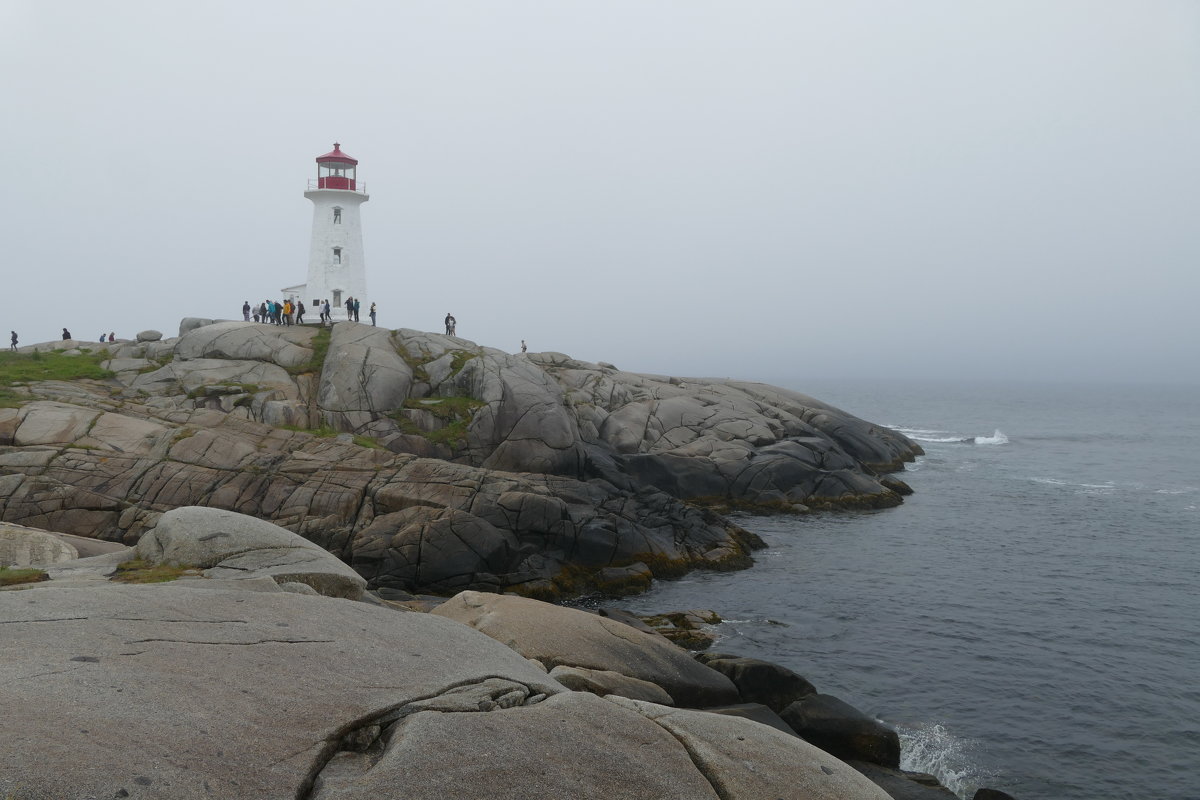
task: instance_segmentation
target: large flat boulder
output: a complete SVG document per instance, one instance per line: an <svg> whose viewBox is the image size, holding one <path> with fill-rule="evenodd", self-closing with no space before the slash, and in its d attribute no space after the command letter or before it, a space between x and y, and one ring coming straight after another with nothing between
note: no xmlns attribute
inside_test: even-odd
<svg viewBox="0 0 1200 800"><path fill-rule="evenodd" d="M360 599L367 582L351 568L323 549L292 532L266 521L225 510L191 506L174 509L163 514L154 528L143 535L136 547L136 556L154 564L168 564L201 567L206 577L227 579L269 577L281 584L293 582L306 584L324 596Z"/></svg>
<svg viewBox="0 0 1200 800"><path fill-rule="evenodd" d="M367 737L380 718L399 709L500 679L506 704L523 703L563 691L552 679L510 649L444 618L319 597L242 591L237 582L201 581L139 586L105 584L92 588L55 588L53 581L35 589L0 594L4 633L3 655L0 659L0 720L4 720L4 745L0 749L0 797L13 800L131 797L170 800L221 797L289 800L305 796L313 778L347 742ZM479 782L476 796L486 796L486 784Z"/></svg>
<svg viewBox="0 0 1200 800"><path fill-rule="evenodd" d="M453 619L486 634L547 667L567 666L610 671L652 683L664 689L678 705L699 707L739 702L737 690L725 676L698 663L684 651L663 639L605 617L524 598L465 590L433 610L433 614Z"/></svg>

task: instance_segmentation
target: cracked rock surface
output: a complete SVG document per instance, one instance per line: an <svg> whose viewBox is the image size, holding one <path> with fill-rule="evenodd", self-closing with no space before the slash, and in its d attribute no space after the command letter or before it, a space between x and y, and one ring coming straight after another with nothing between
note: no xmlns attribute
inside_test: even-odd
<svg viewBox="0 0 1200 800"><path fill-rule="evenodd" d="M65 798L253 798L257 800L645 800L886 800L888 796L844 763L797 738L746 719L567 689L530 660L492 638L450 619L339 599L246 588L249 581L199 580L153 585L42 586L0 593L0 712L5 735L0 754L0 795L9 800L61 800ZM643 647L655 638L632 629Z"/></svg>
<svg viewBox="0 0 1200 800"><path fill-rule="evenodd" d="M731 569L748 567L755 538L719 516L686 503L791 511L895 505L908 488L886 472L900 469L922 451L909 439L796 392L743 381L636 374L554 353L510 354L459 338L407 329L393 331L347 322L333 326L322 362L323 329L187 318L177 338L101 345L115 376L110 380L49 381L18 388L20 408L0 408L0 520L132 545L165 512L181 506L206 506L254 516L285 527L337 555L376 588L451 593L464 589L510 590L545 598L630 589L695 568Z"/></svg>
<svg viewBox="0 0 1200 800"><path fill-rule="evenodd" d="M430 615L399 612L348 601L286 593L250 593L212 580L204 590L186 584L31 589L0 594L0 719L4 720L4 746L0 748L0 796L21 800L75 797L202 798L303 798L325 763L345 746L344 738L397 709L500 678L509 694L519 686L524 699L565 690L515 652L454 622Z"/></svg>

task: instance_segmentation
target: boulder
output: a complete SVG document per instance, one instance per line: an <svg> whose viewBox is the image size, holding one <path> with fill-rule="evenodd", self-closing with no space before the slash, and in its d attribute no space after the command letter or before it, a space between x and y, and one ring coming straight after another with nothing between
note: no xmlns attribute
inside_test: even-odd
<svg viewBox="0 0 1200 800"><path fill-rule="evenodd" d="M413 371L398 353L388 330L369 325L347 322L334 326L318 392L318 404L326 421L339 430L355 431L383 415L401 408L408 396L413 382Z"/></svg>
<svg viewBox="0 0 1200 800"><path fill-rule="evenodd" d="M1012 796L1002 791L988 788L979 788L973 796L971 800L1016 800Z"/></svg>
<svg viewBox="0 0 1200 800"><path fill-rule="evenodd" d="M815 687L803 677L786 668L771 662L750 658L713 653L698 656L698 660L725 675L735 684L744 702L763 704L778 713L795 701L816 693Z"/></svg>
<svg viewBox="0 0 1200 800"><path fill-rule="evenodd" d="M201 507L182 507L163 513L156 526L141 537L136 548L137 556L152 564L171 564L203 568L206 577L230 579L270 577L280 584L295 582L306 584L322 595L360 600L366 582L348 566L318 546L287 530L266 521L233 512Z"/></svg>
<svg viewBox="0 0 1200 800"><path fill-rule="evenodd" d="M608 701L634 710L661 726L682 744L722 799L773 800L784 797L812 800L841 800L845 798L864 800L891 800L887 794L845 763L795 737L769 726L738 717L686 709L676 709L612 696Z"/></svg>
<svg viewBox="0 0 1200 800"><path fill-rule="evenodd" d="M44 565L69 561L78 558L78 552L73 546L51 533L10 523L0 523L0 567L27 567L33 565Z"/></svg>
<svg viewBox="0 0 1200 800"><path fill-rule="evenodd" d="M794 737L799 737L777 713L766 706L756 703L742 703L725 706L710 707L703 710L709 713L719 714L747 719L773 728Z"/></svg>
<svg viewBox="0 0 1200 800"><path fill-rule="evenodd" d="M657 637L604 617L525 598L467 591L459 594L431 612L463 623L502 642L528 658L536 659L547 667L568 666L611 671L655 684L665 690L678 706L726 705L738 700L736 688L723 675L700 664L678 648Z"/></svg>
<svg viewBox="0 0 1200 800"><path fill-rule="evenodd" d="M181 333L174 349L176 357L183 360L204 359L223 359L233 361L256 361L272 363L285 369L297 368L308 364L313 354L312 341L318 333L316 329L302 326L284 326L264 325L239 321L214 323Z"/></svg>
<svg viewBox="0 0 1200 800"><path fill-rule="evenodd" d="M893 769L899 769L900 747L897 733L880 722L864 714L838 698L823 694L812 694L792 703L780 712L780 716L805 740L842 759L865 761Z"/></svg>
<svg viewBox="0 0 1200 800"><path fill-rule="evenodd" d="M139 342L156 342L162 339L163 335L160 331L149 329L138 332L135 339Z"/></svg>
<svg viewBox="0 0 1200 800"><path fill-rule="evenodd" d="M594 670L577 667L556 666L549 671L550 676L564 686L574 691L585 691L600 696L615 695L631 699L643 700L663 705L674 705L670 696L660 687L652 683L607 670Z"/></svg>

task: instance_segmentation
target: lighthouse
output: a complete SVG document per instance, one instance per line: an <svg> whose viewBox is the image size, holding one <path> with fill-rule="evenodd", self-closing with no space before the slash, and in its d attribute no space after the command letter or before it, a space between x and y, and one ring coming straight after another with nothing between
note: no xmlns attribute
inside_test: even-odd
<svg viewBox="0 0 1200 800"><path fill-rule="evenodd" d="M370 198L356 176L358 161L342 151L336 141L332 151L317 157L317 178L309 180L304 196L313 203L313 219L307 278L307 284L282 289L286 295L304 302L313 318L318 316L320 303L328 299L333 319L345 320L347 316L345 301L353 297L361 302L366 296L365 268L360 206Z"/></svg>

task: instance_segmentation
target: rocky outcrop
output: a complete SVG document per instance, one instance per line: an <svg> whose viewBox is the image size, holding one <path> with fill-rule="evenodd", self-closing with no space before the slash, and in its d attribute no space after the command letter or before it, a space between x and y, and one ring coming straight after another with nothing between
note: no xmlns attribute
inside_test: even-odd
<svg viewBox="0 0 1200 800"><path fill-rule="evenodd" d="M277 429L236 414L205 408L162 408L130 399L114 400L104 386L84 384L41 385L42 392L69 402L43 400L0 411L0 515L16 523L133 544L167 511L182 506L208 506L273 521L336 554L376 587L451 593L467 587L490 589L514 588L547 598L587 590L604 578L599 572L610 565L640 562L668 577L696 567L725 568L745 566L754 537L708 512L685 505L660 492L620 490L602 482L533 474L502 473L439 460L423 459L301 432Z"/></svg>
<svg viewBox="0 0 1200 800"><path fill-rule="evenodd" d="M470 588L550 598L585 592L628 593L696 568L745 568L756 538L696 504L796 511L815 506L881 506L899 502L903 483L880 472L900 467L920 449L901 436L798 394L757 384L639 375L554 354L512 355L455 338L405 329L393 331L347 322L332 327L279 326L189 318L181 322L179 338L99 345L114 378L104 381L43 382L21 387L24 406L0 409L0 519L132 545L166 510L191 505L237 511L281 525L339 556L377 588L448 593Z"/></svg>

